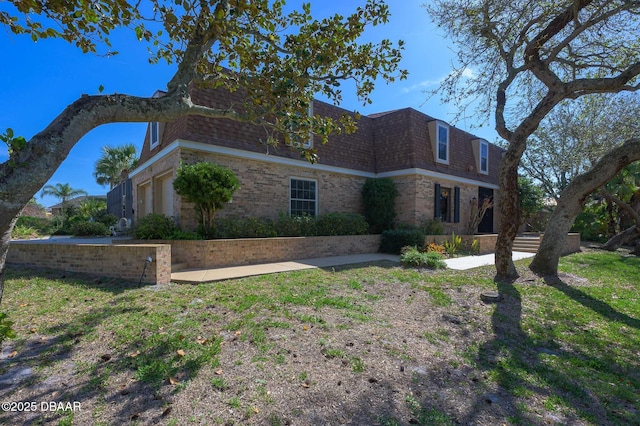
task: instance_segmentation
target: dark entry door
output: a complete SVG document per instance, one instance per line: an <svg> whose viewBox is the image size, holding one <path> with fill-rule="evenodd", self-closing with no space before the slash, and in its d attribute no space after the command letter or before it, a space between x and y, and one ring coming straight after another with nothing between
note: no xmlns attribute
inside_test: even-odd
<svg viewBox="0 0 640 426"><path fill-rule="evenodd" d="M478 233L493 233L493 213L494 209L492 208L487 210L478 227ZM480 204L483 199L489 197L493 202L493 189L478 187L478 200Z"/></svg>

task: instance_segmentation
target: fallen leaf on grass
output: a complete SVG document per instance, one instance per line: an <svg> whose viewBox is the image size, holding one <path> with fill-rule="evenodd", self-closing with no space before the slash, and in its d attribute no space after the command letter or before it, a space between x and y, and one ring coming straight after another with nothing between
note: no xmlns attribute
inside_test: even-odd
<svg viewBox="0 0 640 426"><path fill-rule="evenodd" d="M257 414L258 412L259 414L259 409L255 407L253 407L253 412Z"/></svg>
<svg viewBox="0 0 640 426"><path fill-rule="evenodd" d="M186 354L184 350L180 349L181 350L177 350L177 354L181 357L184 357L185 355Z"/></svg>
<svg viewBox="0 0 640 426"><path fill-rule="evenodd" d="M131 352L129 355L129 357L137 357L141 353L138 349L137 351Z"/></svg>
<svg viewBox="0 0 640 426"><path fill-rule="evenodd" d="M8 357L8 358L12 358L15 357L18 353L18 352L14 350L14 351L9 354Z"/></svg>
<svg viewBox="0 0 640 426"><path fill-rule="evenodd" d="M207 339L202 337L203 336L197 336L196 342L201 345L203 345L209 341Z"/></svg>
<svg viewBox="0 0 640 426"><path fill-rule="evenodd" d="M180 383L181 382L177 379L173 377L169 377L169 383L172 385L176 385Z"/></svg>
<svg viewBox="0 0 640 426"><path fill-rule="evenodd" d="M18 305L21 307L25 307L29 305L25 303Z"/></svg>
<svg viewBox="0 0 640 426"><path fill-rule="evenodd" d="M214 372L218 375L222 375L223 371L223 370L220 369Z"/></svg>

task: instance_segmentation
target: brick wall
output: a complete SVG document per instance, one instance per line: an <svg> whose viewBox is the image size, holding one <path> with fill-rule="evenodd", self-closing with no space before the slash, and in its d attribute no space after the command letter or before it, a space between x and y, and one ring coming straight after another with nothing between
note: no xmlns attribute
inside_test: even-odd
<svg viewBox="0 0 640 426"><path fill-rule="evenodd" d="M249 216L276 219L280 211L289 214L289 186L291 177L317 180L318 214L331 212L364 213L361 194L365 178L356 176L260 161L239 158L226 155L206 153L189 149L180 148L132 178L134 203L137 207L137 212L141 213L140 202L139 185L149 181L154 184L156 176L166 173L179 165L181 161L185 163L193 163L201 161L210 161L230 168L240 180L240 188L234 193L233 200L220 210L216 217L234 216L241 217ZM183 202L180 196L173 194L174 215L184 230L195 230L197 226L196 215L192 204ZM158 191L153 190L155 197Z"/></svg>
<svg viewBox="0 0 640 426"><path fill-rule="evenodd" d="M368 253L374 253L378 251L380 244L380 235L363 235L361 236L300 237L214 240L198 241L152 241L155 243L171 245L171 255L174 263L184 263L189 268L212 268L287 261L301 259Z"/></svg>
<svg viewBox="0 0 640 426"><path fill-rule="evenodd" d="M59 270L84 273L99 276L120 278L129 281L139 281L147 258L150 257L154 260L147 267L143 283L166 284L170 282L171 276L171 249L170 245L150 244L120 245L73 244L49 244L20 242L10 244L6 263L28 266L49 268Z"/></svg>

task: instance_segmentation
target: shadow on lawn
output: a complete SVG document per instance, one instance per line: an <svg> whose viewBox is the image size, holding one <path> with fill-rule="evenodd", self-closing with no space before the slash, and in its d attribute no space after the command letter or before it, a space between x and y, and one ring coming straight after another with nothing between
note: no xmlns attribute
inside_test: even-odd
<svg viewBox="0 0 640 426"><path fill-rule="evenodd" d="M607 394L597 394L586 385L591 385L593 379L565 368L573 365L608 373L621 379L636 367L619 365L608 350L609 343L589 334L589 330L582 330L576 323L576 332L583 332L589 335L583 339L589 343L588 353L576 346L562 345L556 341L551 330L541 338L532 338L522 327L522 299L515 282L496 282L499 291L504 297L497 305L492 317L492 326L495 337L481 346L477 356L477 364L500 385L499 403L517 415L509 421L519 424L560 423L567 424L584 421L600 424L626 424L634 418L633 401L617 397L615 389ZM573 300L613 321L619 321L636 328L640 325L638 320L618 312L606 303L591 297L558 279L546 279L546 283L564 293ZM526 402L526 395L537 395L549 401L549 405L544 403L545 413L532 412ZM479 398L470 414L459 421L464 424L472 424L478 419L487 402L484 398ZM575 409L570 414L562 410L563 406ZM565 320L570 324L574 320L568 316Z"/></svg>
<svg viewBox="0 0 640 426"><path fill-rule="evenodd" d="M44 268L31 267L24 269L17 265L7 264L5 280L16 279L22 279L26 280L44 278L60 281L66 284L87 288L103 290L111 293L117 295L127 290L136 288L138 283L117 278L103 277L95 275ZM149 285L143 283L142 285Z"/></svg>
<svg viewBox="0 0 640 426"><path fill-rule="evenodd" d="M166 416L166 396L180 387L181 383L194 376L204 365L213 361L220 350L220 339L197 343L185 336L186 332L172 329L171 324L177 320L174 316L163 316L159 332L157 322L146 324L144 319L157 315L149 301L154 295L153 287L137 289L134 284L54 272L48 278L74 285L103 289L113 293L113 298L81 313L67 316L68 320L44 329L41 335L31 335L27 340L4 343L5 356L0 361L0 401L48 401L81 402L83 413L74 413L74 424L91 424L93 411L102 409L92 404L105 404L115 425L131 422L158 423ZM59 412L10 412L0 413L0 424L38 424L42 422L61 421L71 413ZM11 279L26 279L42 277L42 271L13 272L9 273ZM123 326L130 334L130 338L114 337ZM177 353L182 348L190 355L184 356ZM18 353L12 358L6 356L14 350ZM176 382L170 383L169 376ZM53 372L49 368L55 365Z"/></svg>

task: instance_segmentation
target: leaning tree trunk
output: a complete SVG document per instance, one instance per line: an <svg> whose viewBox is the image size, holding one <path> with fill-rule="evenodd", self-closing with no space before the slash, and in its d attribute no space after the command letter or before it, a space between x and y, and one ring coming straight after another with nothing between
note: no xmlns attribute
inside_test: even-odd
<svg viewBox="0 0 640 426"><path fill-rule="evenodd" d="M602 249L610 251L615 251L621 246L630 242L640 237L640 228L634 225L617 234L610 238L602 247Z"/></svg>
<svg viewBox="0 0 640 426"><path fill-rule="evenodd" d="M531 270L540 275L557 275L559 260L566 237L576 217L582 210L588 196L613 178L622 168L640 159L640 138L632 138L604 155L591 169L575 178L561 194L557 206L550 217L539 249L530 265Z"/></svg>
<svg viewBox="0 0 640 426"><path fill-rule="evenodd" d="M495 250L496 279L506 280L517 277L517 272L512 257L512 252L513 242L517 234L520 224L520 210L518 194L518 166L525 144L524 140L519 142L511 141L511 147L505 154L501 162L499 178L500 188L499 199L499 203L501 218L500 231L497 238Z"/></svg>

